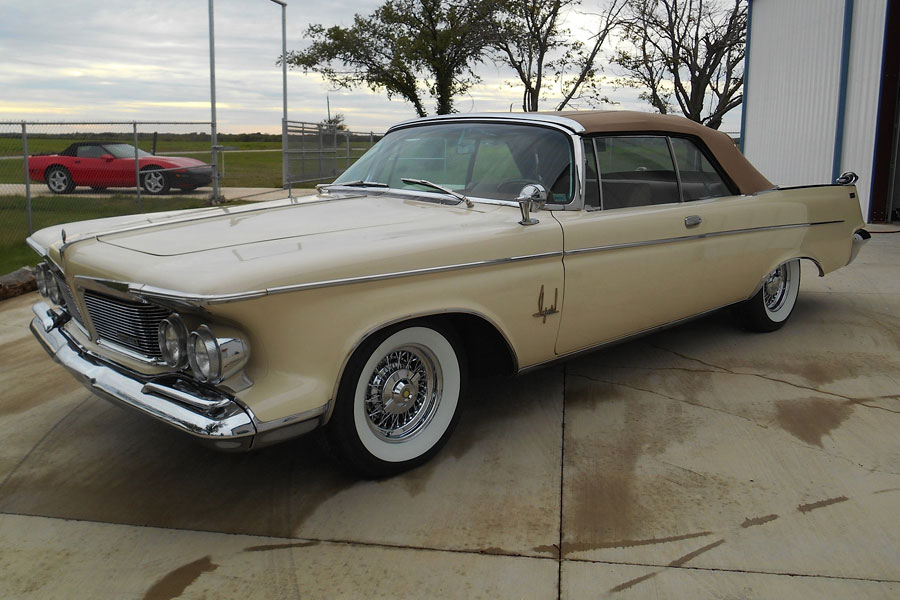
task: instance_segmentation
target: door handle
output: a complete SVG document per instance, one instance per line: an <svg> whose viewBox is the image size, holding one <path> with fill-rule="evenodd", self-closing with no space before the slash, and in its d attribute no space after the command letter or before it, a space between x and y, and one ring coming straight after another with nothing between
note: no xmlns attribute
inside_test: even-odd
<svg viewBox="0 0 900 600"><path fill-rule="evenodd" d="M691 227L699 225L702 221L702 218L698 215L685 216L684 223L686 227Z"/></svg>

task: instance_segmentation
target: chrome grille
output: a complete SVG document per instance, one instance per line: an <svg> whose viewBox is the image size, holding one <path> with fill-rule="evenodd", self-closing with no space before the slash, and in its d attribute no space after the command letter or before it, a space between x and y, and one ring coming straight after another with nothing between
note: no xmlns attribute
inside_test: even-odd
<svg viewBox="0 0 900 600"><path fill-rule="evenodd" d="M69 313L79 324L84 325L84 321L73 295L64 277L57 273L53 273L53 276L62 294L64 300L65 308Z"/></svg>
<svg viewBox="0 0 900 600"><path fill-rule="evenodd" d="M84 302L94 329L99 339L116 344L152 359L162 359L157 336L159 323L169 315L171 311L164 308L134 301L130 301L85 290L84 295Z"/></svg>

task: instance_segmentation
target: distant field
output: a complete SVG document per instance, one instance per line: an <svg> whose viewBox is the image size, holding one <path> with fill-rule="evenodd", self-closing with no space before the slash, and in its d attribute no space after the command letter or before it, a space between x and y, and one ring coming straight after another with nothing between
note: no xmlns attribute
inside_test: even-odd
<svg viewBox="0 0 900 600"><path fill-rule="evenodd" d="M135 197L130 195L119 195L107 198L68 195L62 196L32 198L33 225L35 230L62 223L105 217L138 213ZM11 272L23 266L38 264L38 256L23 241L28 235L24 196L0 195L0 274ZM201 207L209 205L204 198L186 198L144 197L142 201L144 212L154 212Z"/></svg>

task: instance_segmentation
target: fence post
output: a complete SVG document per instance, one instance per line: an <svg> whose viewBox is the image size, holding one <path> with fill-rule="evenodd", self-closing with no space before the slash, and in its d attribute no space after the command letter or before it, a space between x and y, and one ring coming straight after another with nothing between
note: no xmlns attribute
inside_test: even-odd
<svg viewBox="0 0 900 600"><path fill-rule="evenodd" d="M141 189L140 172L139 157L138 140L137 125L136 121L133 121L133 137L135 152L135 164L136 186L136 192L138 212L142 212L142 200Z"/></svg>
<svg viewBox="0 0 900 600"><path fill-rule="evenodd" d="M346 163L345 170L350 168L351 163L351 135L349 131L346 134Z"/></svg>
<svg viewBox="0 0 900 600"><path fill-rule="evenodd" d="M29 154L28 150L26 121L22 121L21 126L22 130L24 178L25 184L26 206L27 222L29 235L34 234L33 223L33 219L30 189L30 178L28 166L28 160Z"/></svg>
<svg viewBox="0 0 900 600"><path fill-rule="evenodd" d="M323 180L323 165L324 143L324 132L321 124L317 126L318 136L318 178Z"/></svg>
<svg viewBox="0 0 900 600"><path fill-rule="evenodd" d="M292 196L288 170L288 126L287 119L283 117L282 122L282 185L283 189L288 189L290 198Z"/></svg>

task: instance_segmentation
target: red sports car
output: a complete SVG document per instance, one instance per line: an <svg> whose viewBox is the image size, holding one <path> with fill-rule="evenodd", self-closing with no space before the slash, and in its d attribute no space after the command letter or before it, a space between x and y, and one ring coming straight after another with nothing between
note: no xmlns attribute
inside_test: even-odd
<svg viewBox="0 0 900 600"><path fill-rule="evenodd" d="M89 186L96 190L111 187L136 187L134 145L116 142L75 142L59 154L42 154L30 156L28 162L29 175L33 181L46 183L51 191L58 194L69 194L78 186ZM157 156L138 149L137 153L141 187L149 194L165 194L172 186L187 191L211 183L211 166L196 159L170 156Z"/></svg>

